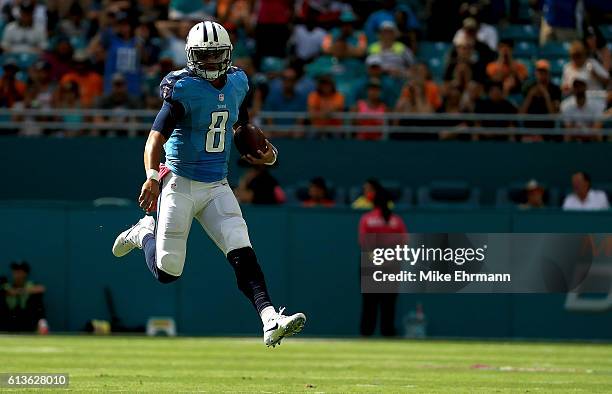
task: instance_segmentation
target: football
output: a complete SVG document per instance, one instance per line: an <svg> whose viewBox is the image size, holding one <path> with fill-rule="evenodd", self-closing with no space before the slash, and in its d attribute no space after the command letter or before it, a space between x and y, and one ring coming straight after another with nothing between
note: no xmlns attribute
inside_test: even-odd
<svg viewBox="0 0 612 394"><path fill-rule="evenodd" d="M267 151L268 147L266 143L266 137L259 127L249 123L249 124L239 126L236 130L234 136L234 141L237 149L243 156L249 154L256 158L260 157L258 150L260 150L265 153Z"/></svg>

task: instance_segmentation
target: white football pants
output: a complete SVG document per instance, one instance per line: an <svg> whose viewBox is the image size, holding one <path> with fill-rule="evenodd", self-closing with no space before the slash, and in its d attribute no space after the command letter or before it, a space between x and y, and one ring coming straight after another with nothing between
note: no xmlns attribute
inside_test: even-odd
<svg viewBox="0 0 612 394"><path fill-rule="evenodd" d="M183 270L186 253L186 244L193 218L198 220L208 235L225 255L232 250L251 246L247 227L236 199L226 180L207 183L192 180L170 173L162 179L162 188L158 204L156 230L156 262L159 269L173 276L180 276Z"/></svg>

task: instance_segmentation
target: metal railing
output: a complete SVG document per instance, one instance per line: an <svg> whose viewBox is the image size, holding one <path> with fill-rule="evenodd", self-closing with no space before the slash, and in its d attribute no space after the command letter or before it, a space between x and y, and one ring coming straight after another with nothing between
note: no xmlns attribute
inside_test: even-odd
<svg viewBox="0 0 612 394"><path fill-rule="evenodd" d="M459 114L446 113L422 114L408 113L362 114L351 112L336 112L324 116L301 112L273 112L261 111L252 121L258 124L268 133L302 133L313 135L322 133L335 134L346 134L379 132L386 136L391 133L402 134L435 134L443 132L465 134L538 135L563 135L584 136L593 135L612 136L612 115L595 116L533 115L477 114L473 113ZM126 132L129 136L148 132L157 113L157 110L52 109L0 109L0 134L16 133L37 134L31 130L68 131L80 130L93 131L109 130ZM565 123L569 121L592 125L600 121L604 128L595 128L591 126L566 128ZM376 124L364 124L372 121Z"/></svg>

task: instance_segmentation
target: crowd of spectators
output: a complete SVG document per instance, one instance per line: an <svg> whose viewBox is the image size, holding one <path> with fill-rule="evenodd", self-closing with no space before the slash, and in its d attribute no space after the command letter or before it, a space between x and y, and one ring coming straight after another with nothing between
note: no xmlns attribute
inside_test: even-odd
<svg viewBox="0 0 612 394"><path fill-rule="evenodd" d="M565 114L558 124L574 130L585 130L584 135L568 135L564 139L601 140L593 131L606 123L593 119L611 110L612 98L609 87L612 56L599 26L604 12L594 12L586 2L542 0L414 0L352 1L330 0L142 0L137 2L105 0L1 0L2 64L0 108L78 109L93 108L112 110L112 116L85 117L74 111L44 118L76 125L60 130L31 127L27 117L18 119L28 126L14 131L27 134L94 135L130 135L123 127L115 131L113 126L135 120L124 109L159 109L158 83L167 72L185 66L184 40L191 26L204 19L216 19L228 29L234 43L233 62L247 72L252 88L247 99L253 118L285 135L297 138L307 136L299 126L309 124L319 129L318 136L348 136L333 132L335 127L352 123L360 129L353 138L374 140L383 138L382 126L434 126L445 129L440 133L391 133L392 138L509 139L500 133L462 134L464 127L512 128L522 126L546 129L557 125L556 121L535 120L519 124L508 120L459 120L455 117L426 122L400 119L385 124L379 114L394 112L406 114ZM520 23L539 32L539 45L559 41L569 45L561 73L557 73L558 63L539 56L537 50L528 57L515 57L517 40L502 36L503 28ZM437 61L444 66L435 71L424 47L435 42L448 43ZM261 112L302 112L308 115L292 119L266 118ZM348 123L332 114L347 111L369 115ZM528 20L519 16L521 9L529 5ZM517 139L530 141L548 138L534 135Z"/></svg>

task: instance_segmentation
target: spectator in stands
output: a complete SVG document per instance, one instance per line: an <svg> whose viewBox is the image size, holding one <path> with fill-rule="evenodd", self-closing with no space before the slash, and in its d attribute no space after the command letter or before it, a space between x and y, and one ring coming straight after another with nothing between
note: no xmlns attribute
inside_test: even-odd
<svg viewBox="0 0 612 394"><path fill-rule="evenodd" d="M142 71L141 67L139 49L132 24L125 12L119 12L114 15L115 21L111 28L107 28L101 31L92 41L90 50L93 51L93 47L103 48L106 53L104 75L104 93L109 94L113 87L113 79L115 74L119 73L123 75L125 79L128 92L132 95L137 96L141 96L141 81Z"/></svg>
<svg viewBox="0 0 612 394"><path fill-rule="evenodd" d="M24 53L37 55L47 48L47 34L45 26L41 24L35 24L33 19L34 5L31 1L21 1L19 11L19 19L9 23L5 28L2 35L2 50L7 53L24 54Z"/></svg>
<svg viewBox="0 0 612 394"><path fill-rule="evenodd" d="M51 73L51 64L41 60L36 63L32 68L30 82L27 87L25 94L25 106L28 108L34 108L47 109L51 108L53 95L56 87L55 81L52 80Z"/></svg>
<svg viewBox="0 0 612 394"><path fill-rule="evenodd" d="M583 42L589 59L593 59L600 63L609 74L612 70L612 56L610 48L608 48L606 40L599 30L592 26L587 26L585 30Z"/></svg>
<svg viewBox="0 0 612 394"><path fill-rule="evenodd" d="M82 89L77 82L69 80L61 81L55 92L53 99L53 107L59 109L78 109L82 108L82 102L80 99L80 92ZM73 123L83 123L83 116L79 114L66 114L58 117L58 120L68 124ZM62 130L59 132L66 136L77 136L83 134L83 130L71 129L69 130Z"/></svg>
<svg viewBox="0 0 612 394"><path fill-rule="evenodd" d="M418 63L411 68L412 78L402 89L398 106L400 110L404 106L402 101L412 102L416 100L420 102L413 107L411 112L419 112L419 113L436 111L441 106L442 102L440 91L437 85L433 80L428 68L426 64L422 63ZM413 92L418 92L418 95L414 96Z"/></svg>
<svg viewBox="0 0 612 394"><path fill-rule="evenodd" d="M458 30L453 38L453 44L458 46L458 43L463 42L466 37L470 37L480 42L484 43L494 52L498 47L498 37L497 30L492 26L485 23L480 23L476 17L472 16L464 19L462 28Z"/></svg>
<svg viewBox="0 0 612 394"><path fill-rule="evenodd" d="M532 179L525 184L526 202L519 205L519 208L524 209L545 208L544 197L545 190L543 186L538 183L535 179Z"/></svg>
<svg viewBox="0 0 612 394"><path fill-rule="evenodd" d="M569 50L570 62L564 65L561 85L563 93L567 94L572 90L574 79L578 76L586 78L587 90L600 90L605 89L610 79L610 75L597 60L587 57L587 52L584 44L580 41L574 41Z"/></svg>
<svg viewBox="0 0 612 394"><path fill-rule="evenodd" d="M10 58L5 61L3 67L3 74L0 78L0 107L12 108L17 102L20 102L24 100L26 89L26 85L21 81L16 78L17 73L19 69L17 65L13 59Z"/></svg>
<svg viewBox="0 0 612 394"><path fill-rule="evenodd" d="M341 24L340 28L334 29L324 37L322 44L323 53L330 55L338 59L351 58L361 58L365 55L367 47L367 39L363 32L355 30L354 25L357 19L351 11L346 11L341 14L340 19Z"/></svg>
<svg viewBox="0 0 612 394"><path fill-rule="evenodd" d="M230 39L233 44L234 48L232 51L232 61L240 58L251 58L255 55L256 49L256 44L252 37L249 37L245 31L237 26L232 24L228 22L224 26L229 33Z"/></svg>
<svg viewBox="0 0 612 394"><path fill-rule="evenodd" d="M419 28L419 22L416 15L409 5L405 3L400 5L394 0L383 0L380 5L381 8L369 15L364 25L364 29L367 36L368 42L372 43L376 41L382 23L387 22L392 22L396 24L401 32L407 33L407 40L403 42L407 44L412 50L416 49L416 32Z"/></svg>
<svg viewBox="0 0 612 394"><path fill-rule="evenodd" d="M460 103L460 108L462 112L469 113L475 111L476 103L482 98L485 93L485 84L472 80L467 83L467 87L463 90Z"/></svg>
<svg viewBox="0 0 612 394"><path fill-rule="evenodd" d="M467 88L468 83L473 80L483 84L486 79L486 67L489 62L489 57L488 52L492 53L486 45L474 40L474 39L466 36L455 45L449 55L449 60L444 75L445 86L453 85L463 91ZM485 56L477 50L476 45L484 51Z"/></svg>
<svg viewBox="0 0 612 394"><path fill-rule="evenodd" d="M217 0L170 0L169 5L168 17L172 20L212 20L216 14Z"/></svg>
<svg viewBox="0 0 612 394"><path fill-rule="evenodd" d="M154 24L143 20L135 27L135 35L138 52L140 57L139 60L142 65L146 67L154 66L158 63L161 51L161 42L157 35L157 31Z"/></svg>
<svg viewBox="0 0 612 394"><path fill-rule="evenodd" d="M186 64L185 45L185 41L190 29L195 23L189 20L177 21L158 20L155 24L157 30L160 36L164 41L163 46L165 55L170 56L174 64L178 67L184 67Z"/></svg>
<svg viewBox="0 0 612 394"><path fill-rule="evenodd" d="M486 98L478 100L476 103L474 112L480 114L500 115L504 114L509 115L513 115L517 113L517 108L508 100L504 97L503 86L502 82L490 82L488 88L488 94ZM513 127L514 123L509 120L485 120L475 122L476 127L495 128L495 129ZM507 136L504 136L497 133L497 136L491 135L484 136L488 139L507 139ZM482 138L483 136L479 136L475 135L476 138Z"/></svg>
<svg viewBox="0 0 612 394"><path fill-rule="evenodd" d="M362 194L356 200L352 202L351 207L354 209L367 209L369 210L374 208L374 204L376 193L379 191L386 192L380 183L376 178L369 178L363 185L363 190ZM389 200L389 209L394 207L393 201Z"/></svg>
<svg viewBox="0 0 612 394"><path fill-rule="evenodd" d="M373 79L368 83L367 92L367 98L358 100L352 110L354 112L361 115L370 115L373 117L356 119L355 124L361 127L367 127L368 130L356 133L356 139L363 140L379 140L383 138L382 129L384 128L385 122L382 117L389 110L382 100L382 86L379 80Z"/></svg>
<svg viewBox="0 0 612 394"><path fill-rule="evenodd" d="M335 205L335 201L331 199L329 190L326 183L325 179L321 177L316 177L310 180L308 190L308 196L306 200L302 201L302 207L332 207Z"/></svg>
<svg viewBox="0 0 612 394"><path fill-rule="evenodd" d="M508 95L520 92L521 85L528 76L528 71L525 65L513 59L513 42L510 40L503 40L499 42L498 51L499 56L497 60L488 64L486 68L487 75L490 80L503 83L503 86L505 95Z"/></svg>
<svg viewBox="0 0 612 394"><path fill-rule="evenodd" d="M381 87L381 96L383 101L388 108L394 108L401 88L396 80L383 72L382 63L382 58L378 55L370 55L365 59L366 69L366 75L361 78L354 83L354 87L353 96L355 100L362 100L367 99L368 86L371 80L376 80L380 81Z"/></svg>
<svg viewBox="0 0 612 394"><path fill-rule="evenodd" d="M281 79L281 84L271 84L270 91L267 96L264 105L264 111L281 112L306 112L307 108L308 93L301 89L297 89L296 85L298 81L298 76L297 71L293 68L287 68L282 72ZM280 118L282 119L266 119L266 123L278 126L284 125L291 126L299 125L304 123L304 119ZM303 132L293 131L283 133L281 130L282 135L292 136L297 138L303 136Z"/></svg>
<svg viewBox="0 0 612 394"><path fill-rule="evenodd" d="M582 171L574 173L571 180L572 182L573 193L569 194L565 199L563 205L563 210L581 210L585 211L592 210L605 210L609 209L609 204L607 196L604 191L596 190L592 189L591 179L590 175Z"/></svg>
<svg viewBox="0 0 612 394"><path fill-rule="evenodd" d="M433 97L427 89L428 86L424 80L417 79L413 79L406 84L403 89L400 97L395 108L396 113L397 112L428 114L434 113L436 109L434 105L440 105L440 97Z"/></svg>
<svg viewBox="0 0 612 394"><path fill-rule="evenodd" d="M293 30L290 42L294 49L295 55L303 65L309 63L320 55L327 34L326 30L318 26L314 18L308 17L304 22L305 23L297 24Z"/></svg>
<svg viewBox="0 0 612 394"><path fill-rule="evenodd" d="M335 82L328 76L321 76L318 80L316 90L310 93L307 101L310 118L312 125L321 128L337 126L342 125L342 120L332 118L332 113L343 111L345 106L345 100L343 95L336 91Z"/></svg>
<svg viewBox="0 0 612 394"><path fill-rule="evenodd" d="M35 25L39 25L45 29L47 29L47 19L48 11L46 3L51 3L54 1L28 0L7 0L0 3L2 7L1 10L4 20L8 21L19 20L21 13L21 7L28 6L32 8L33 22Z"/></svg>
<svg viewBox="0 0 612 394"><path fill-rule="evenodd" d="M569 41L576 38L576 28L579 24L576 19L576 8L578 0L565 0L561 1L555 0L543 0L543 15L540 30L540 45L543 45L550 41Z"/></svg>
<svg viewBox="0 0 612 394"><path fill-rule="evenodd" d="M380 187L374 195L374 209L361 217L359 224L359 240L362 251L367 252L377 247L387 247L404 244L408 241L407 228L400 216L392 212L389 206L391 200L386 191ZM360 329L361 336L372 336L376 327L378 311L380 310L380 328L382 336L395 336L395 309L397 298L397 292L390 293L362 293L362 309ZM384 237L371 237L376 234L388 234Z"/></svg>
<svg viewBox="0 0 612 394"><path fill-rule="evenodd" d="M430 123L430 126L439 126L444 128L439 134L439 138L442 140L459 139L465 139L469 136L456 133L467 126L467 122L460 119L440 119ZM447 92L444 98L442 106L437 111L437 113L458 115L465 112L461 107L462 92L459 89L452 87Z"/></svg>
<svg viewBox="0 0 612 394"><path fill-rule="evenodd" d="M45 313L43 301L43 295L45 291L45 287L37 284L28 279L30 271L30 267L28 263L24 261L20 263L13 262L10 266L12 274L12 281L4 284L3 287L4 299L0 298L4 303L3 308L9 314L4 316L4 327L0 327L0 330L12 332L31 332L36 331L41 321L45 319Z"/></svg>
<svg viewBox="0 0 612 394"><path fill-rule="evenodd" d="M401 42L397 40L399 32L394 22L390 21L385 21L380 24L379 41L372 43L367 50L370 55L379 55L382 60L382 67L384 71L395 77L402 77L406 76L407 70L416 61L411 49Z"/></svg>
<svg viewBox="0 0 612 394"><path fill-rule="evenodd" d="M117 114L111 117L103 116L97 116L94 122L100 124L105 123L115 123L117 124L129 122L129 117L121 110L138 109L141 104L134 97L130 95L125 77L120 73L116 73L112 78L112 89L110 93L100 98L96 107L102 109L113 110ZM110 134L127 135L127 131L123 129L122 130L112 131ZM105 130L103 134L108 133ZM98 135L98 132L93 133Z"/></svg>
<svg viewBox="0 0 612 394"><path fill-rule="evenodd" d="M287 53L286 46L290 36L290 25L292 18L294 5L292 0L259 0L256 12L255 39L258 46L257 51L258 58L255 63L258 65L261 58L266 56L277 57L285 57Z"/></svg>
<svg viewBox="0 0 612 394"><path fill-rule="evenodd" d="M541 59L535 62L535 81L524 84L523 93L525 98L520 109L520 113L537 115L554 114L558 113L561 99L561 89L550 80L550 64L546 59ZM551 128L555 127L555 121L525 121L525 127L532 128Z"/></svg>
<svg viewBox="0 0 612 394"><path fill-rule="evenodd" d="M44 53L42 59L51 65L51 75L53 80L58 81L67 73L72 69L73 48L68 37L59 37L55 42L55 44L51 50Z"/></svg>
<svg viewBox="0 0 612 394"><path fill-rule="evenodd" d="M70 37L72 41L75 45L77 50L82 50L86 48L88 43L88 35L92 26L91 25L91 21L85 17L84 10L78 1L73 1L70 7L67 15L59 21L58 33L66 37Z"/></svg>
<svg viewBox="0 0 612 394"><path fill-rule="evenodd" d="M79 92L78 96L80 100L80 106L83 108L89 108L93 106L98 98L103 94L103 81L102 77L91 69L91 65L87 53L80 51L75 53L72 62L73 66L71 71L64 75L61 80L62 84L70 82L74 82L78 86Z"/></svg>
<svg viewBox="0 0 612 394"><path fill-rule="evenodd" d="M592 134L592 129L599 129L603 126L601 120L597 118L602 116L605 110L605 102L602 100L597 100L587 95L587 77L578 75L573 80L573 95L565 99L561 104L561 112L567 129L571 129L575 131L582 131L584 135L566 135L566 140L581 140L585 141L592 140L601 140L601 134Z"/></svg>
<svg viewBox="0 0 612 394"><path fill-rule="evenodd" d="M251 0L217 0L217 18L219 22L223 24L230 23L240 28L250 31L253 29L253 20L252 15L255 2Z"/></svg>
<svg viewBox="0 0 612 394"><path fill-rule="evenodd" d="M285 194L278 182L270 173L267 166L256 166L248 169L240 179L238 187L234 191L238 200L242 203L247 203L267 205L274 204L283 204L286 200Z"/></svg>

